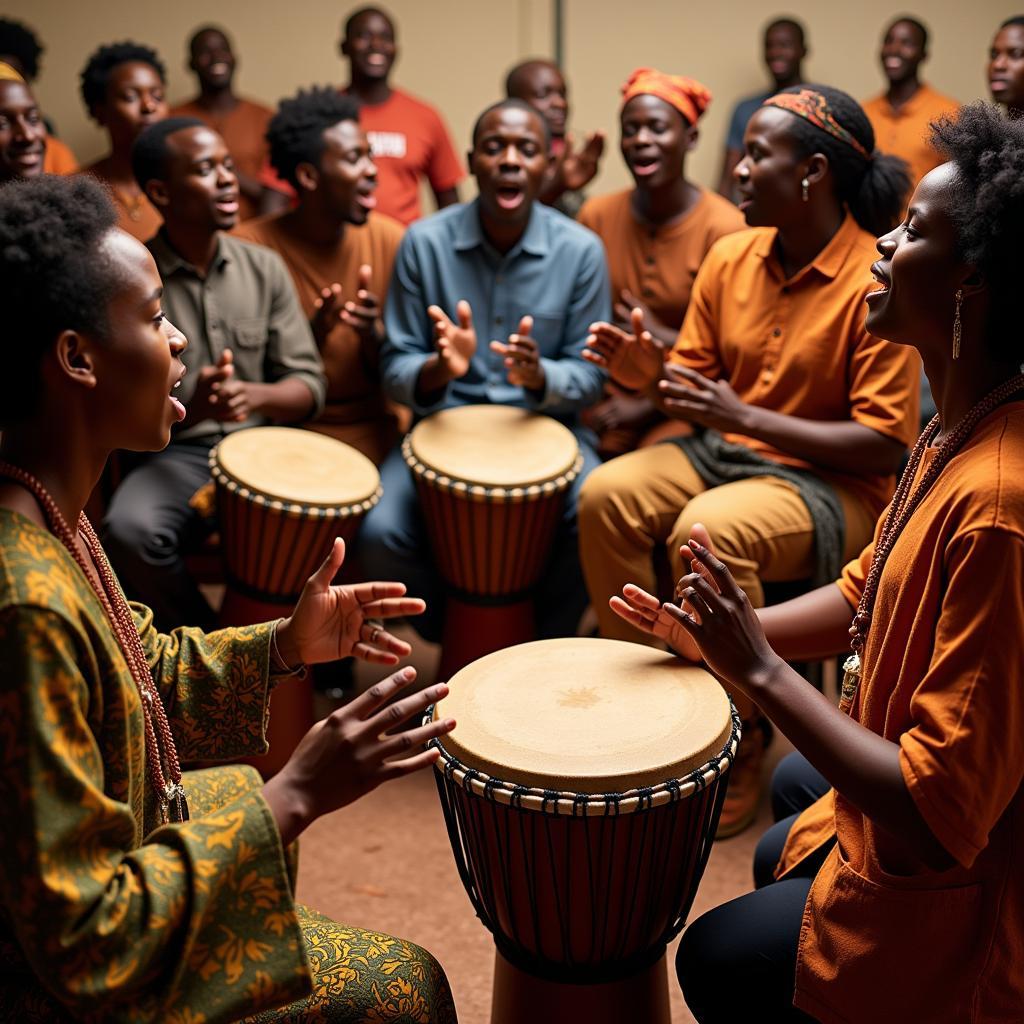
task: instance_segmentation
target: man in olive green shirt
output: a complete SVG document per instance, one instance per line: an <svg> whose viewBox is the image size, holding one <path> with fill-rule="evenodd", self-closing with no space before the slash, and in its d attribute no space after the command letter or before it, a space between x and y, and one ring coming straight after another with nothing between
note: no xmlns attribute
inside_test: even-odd
<svg viewBox="0 0 1024 1024"><path fill-rule="evenodd" d="M222 137L194 118L175 118L153 125L140 135L133 150L133 168L138 181L165 221L160 233L147 243L164 282L163 311L190 342L182 357L188 371L175 393L187 410L166 450L149 457L126 477L114 495L104 521L104 543L129 595L149 605L161 630L185 624L213 628L213 613L186 571L182 551L199 525L188 500L209 478L208 451L229 431L271 423L293 423L315 416L324 405L325 377L310 327L303 314L285 265L273 251L225 235L238 219L238 186L230 156Z"/></svg>

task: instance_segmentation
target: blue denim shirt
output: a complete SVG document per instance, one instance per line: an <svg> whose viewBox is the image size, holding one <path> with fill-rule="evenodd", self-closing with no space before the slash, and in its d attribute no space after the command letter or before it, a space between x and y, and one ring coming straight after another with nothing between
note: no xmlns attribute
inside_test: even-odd
<svg viewBox="0 0 1024 1024"><path fill-rule="evenodd" d="M445 209L409 227L397 253L384 311L386 338L381 354L381 373L386 393L421 416L450 406L485 403L506 404L543 412L574 426L579 411L600 399L605 378L604 372L581 358L590 323L611 318L610 288L603 247L596 235L554 210L535 201L524 236L503 256L486 241L479 217L477 200ZM466 376L450 383L435 403L425 408L416 401L416 382L422 366L435 350L433 324L426 310L435 303L456 323L456 303L463 298L470 303L478 344ZM525 314L534 317L532 335L539 348L546 379L545 393L540 397L508 383L502 355L489 351L490 340L506 341Z"/></svg>

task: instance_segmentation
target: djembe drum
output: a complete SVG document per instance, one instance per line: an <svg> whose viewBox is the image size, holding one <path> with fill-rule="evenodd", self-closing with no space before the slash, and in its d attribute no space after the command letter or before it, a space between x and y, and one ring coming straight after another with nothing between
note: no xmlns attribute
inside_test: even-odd
<svg viewBox="0 0 1024 1024"><path fill-rule="evenodd" d="M581 470L583 462L576 439L568 429L553 419L510 406L479 405L446 409L420 422L403 440L402 453L413 474L436 565L448 589L440 678L445 678L477 658L498 649L535 638L532 591L543 574L563 514L566 495Z"/></svg>
<svg viewBox="0 0 1024 1024"><path fill-rule="evenodd" d="M426 717L455 717L458 728L439 742L438 790L458 869L476 913L494 936L497 949L491 1024L544 1024L569 1021L669 1023L665 949L685 921L707 862L725 793L725 777L739 741L739 720L725 692L710 674L659 650L621 641L577 638L534 642L483 657L450 679L450 694Z"/></svg>
<svg viewBox="0 0 1024 1024"><path fill-rule="evenodd" d="M380 476L372 462L356 450L329 437L299 429L279 427L257 427L229 434L210 452L210 468L216 487L216 500L227 586L220 616L222 625L243 625L289 616L308 578L325 560L336 536L351 542L365 513L381 499ZM267 775L279 769L313 721L311 683L293 680L275 699L267 735L272 752L254 762Z"/></svg>

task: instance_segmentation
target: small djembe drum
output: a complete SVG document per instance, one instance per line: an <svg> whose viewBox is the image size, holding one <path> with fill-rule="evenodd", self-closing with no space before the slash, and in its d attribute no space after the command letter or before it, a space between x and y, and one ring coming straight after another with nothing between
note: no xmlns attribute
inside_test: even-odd
<svg viewBox="0 0 1024 1024"><path fill-rule="evenodd" d="M435 562L449 589L440 673L443 679L482 655L535 638L532 591L542 576L563 514L566 495L582 468L582 457L573 433L553 419L510 406L480 405L446 409L420 422L403 440L402 453L414 476Z"/></svg>
<svg viewBox="0 0 1024 1024"><path fill-rule="evenodd" d="M227 586L220 616L222 625L243 625L289 616L308 578L325 560L336 536L351 543L366 512L381 499L380 476L372 462L356 450L331 438L304 430L280 427L257 427L228 434L210 453L210 470L216 485L216 500ZM293 681L276 696L267 735L272 749L257 765L267 775L280 768L312 722L312 691L309 681Z"/></svg>
<svg viewBox="0 0 1024 1024"><path fill-rule="evenodd" d="M458 728L439 742L438 790L458 869L476 913L494 936L497 949L491 1024L553 1024L568 1021L669 1023L669 1007L665 949L686 921L709 855L725 793L727 772L739 743L739 720L725 692L710 674L659 650L621 641L575 638L534 642L486 656L453 676L448 696L426 717L454 717Z"/></svg>

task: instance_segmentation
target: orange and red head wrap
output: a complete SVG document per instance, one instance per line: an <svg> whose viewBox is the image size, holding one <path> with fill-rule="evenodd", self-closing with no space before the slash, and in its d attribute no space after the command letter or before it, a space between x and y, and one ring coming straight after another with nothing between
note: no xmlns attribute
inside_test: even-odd
<svg viewBox="0 0 1024 1024"><path fill-rule="evenodd" d="M684 76L670 75L652 68L637 68L630 76L622 88L622 107L637 95L653 95L664 101L679 111L690 126L694 125L706 109L712 98L711 92L700 82Z"/></svg>

